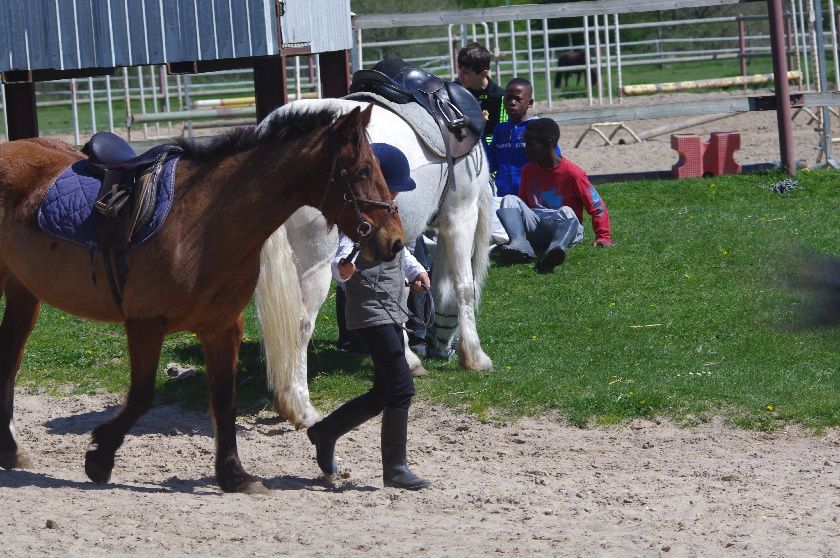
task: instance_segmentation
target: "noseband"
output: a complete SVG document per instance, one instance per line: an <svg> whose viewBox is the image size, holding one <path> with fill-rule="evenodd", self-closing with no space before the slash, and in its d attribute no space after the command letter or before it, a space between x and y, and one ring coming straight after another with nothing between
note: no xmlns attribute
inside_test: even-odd
<svg viewBox="0 0 840 558"><path fill-rule="evenodd" d="M328 194L335 181L336 169L342 179L344 192L344 202L334 221L330 224L330 228L339 221L343 212L348 205L352 207L358 223L357 228L359 239L355 244L354 252L358 250L359 245L375 230L374 225L364 218L360 208L361 203L379 207L383 207L388 209L389 214L394 214L398 212L397 206L393 201L386 202L359 197L353 191L348 170L339 164L339 149L335 139L333 130L331 125L327 131L327 138L330 149L331 157L330 170L327 183L323 194L319 210L323 212L323 208Z"/></svg>

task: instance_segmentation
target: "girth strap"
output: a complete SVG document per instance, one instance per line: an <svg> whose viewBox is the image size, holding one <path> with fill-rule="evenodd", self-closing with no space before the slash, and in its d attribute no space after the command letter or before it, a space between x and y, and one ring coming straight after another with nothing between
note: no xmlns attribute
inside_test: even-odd
<svg viewBox="0 0 840 558"><path fill-rule="evenodd" d="M447 175L445 184L439 200L437 209L430 220L431 223L436 219L444 203L450 189L455 191L454 168L454 160L452 154L450 142L446 140L448 133L447 126L442 116L436 113L431 113L441 132L444 139L444 143L447 167ZM430 103L434 102L435 97L434 93L427 93Z"/></svg>

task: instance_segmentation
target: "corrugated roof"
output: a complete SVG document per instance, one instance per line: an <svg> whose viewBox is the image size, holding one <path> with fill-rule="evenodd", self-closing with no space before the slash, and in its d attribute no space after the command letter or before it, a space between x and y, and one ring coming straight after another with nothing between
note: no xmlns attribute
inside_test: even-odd
<svg viewBox="0 0 840 558"><path fill-rule="evenodd" d="M275 0L0 0L0 71L23 70L72 70L238 58L270 55L279 53ZM313 53L352 48L349 0L285 0L285 14L281 19L285 44L292 43L311 47Z"/></svg>

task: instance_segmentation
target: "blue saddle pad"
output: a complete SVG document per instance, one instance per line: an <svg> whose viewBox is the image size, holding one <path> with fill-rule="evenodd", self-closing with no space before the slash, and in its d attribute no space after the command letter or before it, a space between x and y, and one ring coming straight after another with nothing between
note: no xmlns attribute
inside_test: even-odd
<svg viewBox="0 0 840 558"><path fill-rule="evenodd" d="M38 225L46 234L94 249L101 248L96 236L94 226L97 219L103 218L99 212L95 210L94 204L101 188L101 180L91 172L86 158L75 163L63 171L48 190L38 210ZM175 170L178 157L173 157L165 163L159 178L160 186L157 192L154 213L149 223L135 234L127 250L135 249L153 236L163 224L170 210L172 201Z"/></svg>

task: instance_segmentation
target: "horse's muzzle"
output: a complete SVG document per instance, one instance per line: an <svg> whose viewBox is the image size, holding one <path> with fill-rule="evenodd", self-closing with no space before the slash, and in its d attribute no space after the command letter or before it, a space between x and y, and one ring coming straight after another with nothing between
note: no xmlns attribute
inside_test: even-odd
<svg viewBox="0 0 840 558"><path fill-rule="evenodd" d="M391 259L396 256L403 250L404 246L402 239L395 239L392 245L392 255Z"/></svg>

